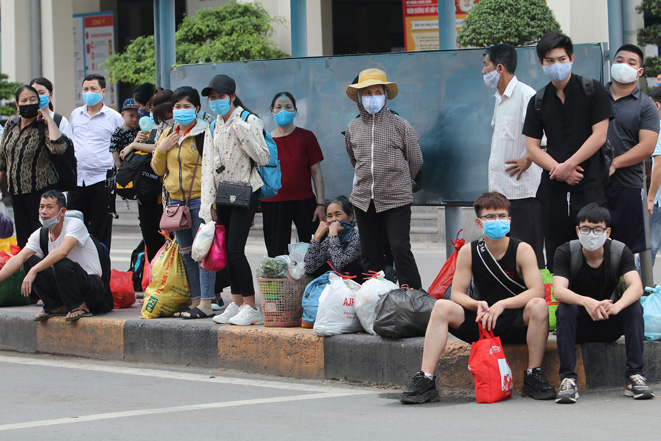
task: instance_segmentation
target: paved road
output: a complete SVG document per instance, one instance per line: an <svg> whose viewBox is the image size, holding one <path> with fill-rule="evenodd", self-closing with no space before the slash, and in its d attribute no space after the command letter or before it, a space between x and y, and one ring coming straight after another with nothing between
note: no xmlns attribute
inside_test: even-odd
<svg viewBox="0 0 661 441"><path fill-rule="evenodd" d="M124 363L94 361L41 355L31 356L0 352L0 367L4 378L0 403L0 437L3 441L47 439L52 441L79 439L118 440L258 439L263 440L376 440L441 439L461 440L566 439L598 440L634 437L643 440L658 439L658 416L661 411L661 400L638 402L624 396L621 389L583 393L577 405L558 405L552 402L538 402L516 396L512 400L494 405L477 405L471 396L443 396L440 403L406 407L398 402L399 390L346 385L334 382L300 381L223 371L170 369Z"/></svg>

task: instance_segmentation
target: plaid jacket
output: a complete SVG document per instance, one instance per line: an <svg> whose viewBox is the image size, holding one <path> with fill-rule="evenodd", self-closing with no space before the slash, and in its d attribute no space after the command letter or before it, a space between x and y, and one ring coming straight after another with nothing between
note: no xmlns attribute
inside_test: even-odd
<svg viewBox="0 0 661 441"><path fill-rule="evenodd" d="M354 205L363 211L367 211L372 199L377 213L412 203L413 179L421 168L423 161L417 135L409 123L402 118L391 113L387 108L387 100L383 108L375 115L369 114L358 99L360 115L349 124L345 134L346 149L356 177L350 200Z"/></svg>

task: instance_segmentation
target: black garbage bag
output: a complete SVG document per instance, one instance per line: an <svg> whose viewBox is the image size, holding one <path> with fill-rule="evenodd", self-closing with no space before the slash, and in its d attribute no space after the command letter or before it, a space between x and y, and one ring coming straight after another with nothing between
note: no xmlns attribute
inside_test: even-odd
<svg viewBox="0 0 661 441"><path fill-rule="evenodd" d="M399 288L382 295L378 301L375 309L376 317L373 328L378 335L387 338L406 338L424 336L436 299L422 290L410 290Z"/></svg>

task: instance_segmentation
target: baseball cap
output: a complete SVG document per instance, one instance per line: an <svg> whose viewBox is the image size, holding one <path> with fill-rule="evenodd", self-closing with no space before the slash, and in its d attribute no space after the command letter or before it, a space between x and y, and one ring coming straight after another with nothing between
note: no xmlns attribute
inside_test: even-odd
<svg viewBox="0 0 661 441"><path fill-rule="evenodd" d="M209 96L210 92L214 90L220 93L229 94L234 94L236 90L236 84L233 78L223 74L220 74L213 77L210 82L208 87L204 88L201 93L202 96Z"/></svg>

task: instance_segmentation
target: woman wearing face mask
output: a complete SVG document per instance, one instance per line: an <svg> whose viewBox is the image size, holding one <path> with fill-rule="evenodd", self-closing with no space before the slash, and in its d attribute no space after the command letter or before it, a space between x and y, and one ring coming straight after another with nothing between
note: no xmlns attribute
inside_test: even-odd
<svg viewBox="0 0 661 441"><path fill-rule="evenodd" d="M355 276L358 283L362 283L363 279L360 261L360 240L358 231L355 226L353 206L345 196L340 196L326 205L326 221L321 221L312 239L304 260L306 273L311 275L315 278L330 270L334 270L340 273Z"/></svg>
<svg viewBox="0 0 661 441"><path fill-rule="evenodd" d="M17 91L15 97L19 116L11 120L6 124L4 133L0 142L0 179L6 175L8 191L12 196L17 242L20 247L24 247L31 233L40 227L38 210L41 196L45 191L56 188L58 177L51 160L51 155L64 153L67 148L73 148L71 140L62 133L52 118L50 113L40 108L39 94L32 86L23 85Z"/></svg>
<svg viewBox="0 0 661 441"><path fill-rule="evenodd" d="M200 264L191 258L191 249L194 237L202 221L200 217L200 186L202 158L199 144L207 127L204 121L195 119L200 107L200 98L197 90L187 85L175 90L172 96L174 127L163 132L157 144L151 163L153 170L160 176L164 176L163 184L169 196L169 205L188 205L192 221L190 229L175 231L175 235L182 254L186 273L191 293L191 301L190 310L179 315L186 319L207 318L213 316L211 301L214 297L215 272L207 271L200 268Z"/></svg>
<svg viewBox="0 0 661 441"><path fill-rule="evenodd" d="M274 95L270 108L277 127L270 133L278 147L278 158L280 162L282 175L281 180L282 186L276 196L262 200L261 205L263 217L264 235L267 251L270 257L287 254L291 236L292 220L296 226L299 240L303 242L308 242L319 222L325 219L325 205L324 184L320 164L323 159L322 151L314 134L310 131L297 127L294 123L297 111L295 98L288 92L281 92ZM311 184L314 183L314 193Z"/></svg>
<svg viewBox="0 0 661 441"><path fill-rule="evenodd" d="M217 75L211 81L209 86L202 91L202 96L208 96L211 109L217 116L213 135L209 129L206 134L202 173L202 193L201 216L207 221L216 220L218 224L225 226L226 236L227 265L229 273L232 301L221 315L214 318L215 322L245 326L263 323L262 314L256 307L252 272L245 254L245 245L259 200L260 190L263 184L257 165L266 165L271 157L263 135L263 123L257 116L251 113L245 120L241 116L245 109L237 95L235 81L226 75ZM250 187L251 196L247 207L232 206L215 204L218 186L222 183L240 185Z"/></svg>
<svg viewBox="0 0 661 441"><path fill-rule="evenodd" d="M48 111L50 115L58 125L61 132L72 140L73 136L71 126L67 118L54 112L54 108L52 103L53 95L53 86L50 80L43 77L39 77L32 80L29 84L39 93L40 109L44 109L48 105Z"/></svg>

